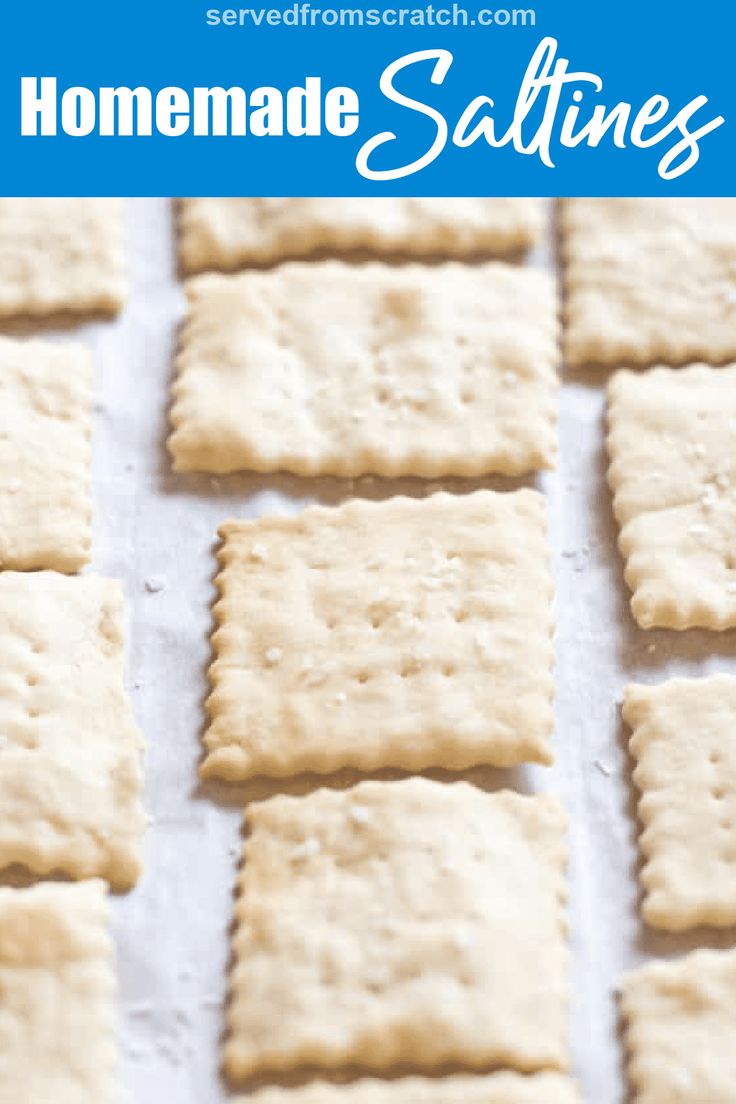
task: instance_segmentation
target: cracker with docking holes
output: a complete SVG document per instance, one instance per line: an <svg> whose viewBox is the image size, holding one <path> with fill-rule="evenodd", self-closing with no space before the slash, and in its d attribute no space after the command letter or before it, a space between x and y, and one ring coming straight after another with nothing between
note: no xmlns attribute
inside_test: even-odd
<svg viewBox="0 0 736 1104"><path fill-rule="evenodd" d="M114 1014L115 984L112 942L108 934L108 906L102 882L94 881L74 885L45 883L26 889L0 888L0 1101L4 1104L112 1104L117 1099L115 1070L117 1063Z"/></svg>
<svg viewBox="0 0 736 1104"><path fill-rule="evenodd" d="M176 469L223 473L241 470L272 472L284 469L299 475L475 476L490 472L516 475L553 466L556 458L557 312L554 283L546 272L504 264L388 267L380 264L352 266L331 260L317 264L292 263L272 271L229 276L211 274L192 279L187 286L189 307L178 356L169 447Z"/></svg>
<svg viewBox="0 0 736 1104"><path fill-rule="evenodd" d="M194 197L180 200L180 255L185 272L219 269L229 270L251 263L262 263L326 253L341 254L359 250L376 255L399 254L406 256L465 257L476 254L508 255L527 249L541 238L544 225L544 205L536 198L415 198L393 197L359 198L315 198Z"/></svg>
<svg viewBox="0 0 736 1104"><path fill-rule="evenodd" d="M565 266L566 306L565 346L568 361L575 366L590 363L608 367L662 363L679 364L699 360L718 363L736 359L736 199L732 198L573 198L562 201L562 253Z"/></svg>
<svg viewBox="0 0 736 1104"><path fill-rule="evenodd" d="M697 627L720 630L736 626L736 365L722 368L697 365L679 369L658 367L643 373L618 371L609 383L609 481L613 494L613 509L620 527L619 546L624 557L626 580L633 593L631 609L641 628L660 627L678 629Z"/></svg>
<svg viewBox="0 0 736 1104"><path fill-rule="evenodd" d="M232 1080L305 1066L328 1069L352 1066L375 1071L402 1064L419 1072L454 1064L473 1070L499 1066L526 1072L567 1070L566 817L556 798L504 792L489 794L465 782L445 784L417 777L397 782L367 781L345 791L322 789L303 797L279 796L247 807L248 836L236 910L225 1069Z"/></svg>
<svg viewBox="0 0 736 1104"><path fill-rule="evenodd" d="M736 677L725 675L697 679L673 679L657 686L630 685L625 689L622 714L633 731L629 747L636 764L633 779L640 792L639 815L643 828L639 845L646 861L640 876L646 893L642 914L650 925L677 932L701 925L724 927L736 924L736 739Z"/></svg>
<svg viewBox="0 0 736 1104"><path fill-rule="evenodd" d="M140 873L140 851L145 819L141 804L141 740L123 684L123 599L118 582L91 576L70 577L51 572L30 573L0 572L0 865L1 869L17 863L42 876L59 870L76 878L105 877L115 889L130 889Z"/></svg>
<svg viewBox="0 0 736 1104"><path fill-rule="evenodd" d="M725 1104L733 1104L736 1081L736 1048L734 1044L734 1024L736 1020L736 949L726 951L698 950L674 961L651 962L622 978L621 1008L626 1024L626 1039L629 1058L628 1073L633 1091L633 1104Z"/></svg>
<svg viewBox="0 0 736 1104"><path fill-rule="evenodd" d="M297 1088L266 1087L244 1098L236 1098L234 1104L580 1104L580 1096L574 1081L563 1075L552 1073L525 1075L509 1072L499 1072L487 1074L446 1076L440 1079L409 1077L389 1081L369 1078L347 1084L316 1082Z"/></svg>
<svg viewBox="0 0 736 1104"><path fill-rule="evenodd" d="M33 340L21 341L0 337L0 569L32 570L42 568L73 573L89 562L91 545L90 436L92 370L89 353L84 347Z"/></svg>
<svg viewBox="0 0 736 1104"><path fill-rule="evenodd" d="M509 766L527 761L550 763L553 711L551 595L544 500L538 492L526 489L510 493L482 491L462 496L439 494L421 499L396 497L381 503L352 500L338 508L313 507L298 515L223 524L214 647L203 775L237 782L258 775L283 777L311 771L325 774L347 767L365 771L386 767L420 770L431 766L459 770L475 765Z"/></svg>
<svg viewBox="0 0 736 1104"><path fill-rule="evenodd" d="M109 198L6 198L0 198L0 317L50 315L61 313L114 313L122 306L127 290L123 252L122 210L120 200Z"/></svg>

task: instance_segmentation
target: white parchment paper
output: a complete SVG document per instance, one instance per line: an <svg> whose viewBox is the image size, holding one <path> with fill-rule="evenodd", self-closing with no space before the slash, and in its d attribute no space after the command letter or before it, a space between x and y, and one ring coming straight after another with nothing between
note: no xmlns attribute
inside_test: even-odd
<svg viewBox="0 0 736 1104"><path fill-rule="evenodd" d="M130 624L129 683L137 718L147 738L146 805L153 820L146 841L146 872L136 891L114 901L114 927L119 957L122 1044L126 1098L132 1104L219 1104L229 1098L218 1072L233 891L245 791L200 787L196 776L207 684L216 527L226 517L294 510L315 497L334 502L351 493L385 495L399 485L289 479L184 477L173 475L164 447L173 351L184 299L175 272L173 211L169 200L128 200L132 297L120 319L58 334L59 341L82 336L93 345L97 377L94 452L95 539L93 571L123 578L127 590ZM561 398L561 458L559 470L539 482L548 497L557 592L557 764L549 771L535 768L494 776L489 783L557 791L571 816L572 1029L575 1070L589 1104L619 1104L625 1099L613 988L620 972L653 954L673 954L697 942L726 943L730 938L701 933L694 939L656 938L644 933L638 917L636 826L628 762L617 704L625 681L634 678L654 681L671 673L696 674L735 668L735 634L641 632L630 619L604 475L602 372L565 377ZM553 229L547 242L530 263L552 265ZM484 485L451 481L448 490ZM416 481L400 489L424 493Z"/></svg>

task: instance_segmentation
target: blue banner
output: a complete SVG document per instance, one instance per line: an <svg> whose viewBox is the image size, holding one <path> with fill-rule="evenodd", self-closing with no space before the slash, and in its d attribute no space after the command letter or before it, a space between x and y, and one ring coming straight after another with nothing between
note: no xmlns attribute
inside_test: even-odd
<svg viewBox="0 0 736 1104"><path fill-rule="evenodd" d="M731 75L734 9L728 4L674 5L670 2L543 0L417 3L350 0L348 4L246 0L251 6L226 7L186 0L37 2L7 6L3 14L0 126L4 195L113 195L726 195L733 194L734 94Z"/></svg>

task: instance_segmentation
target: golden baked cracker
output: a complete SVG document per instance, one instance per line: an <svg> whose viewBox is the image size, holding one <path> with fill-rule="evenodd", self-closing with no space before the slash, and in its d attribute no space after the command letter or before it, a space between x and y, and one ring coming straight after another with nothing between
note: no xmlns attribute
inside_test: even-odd
<svg viewBox="0 0 736 1104"><path fill-rule="evenodd" d="M459 1074L438 1079L410 1077L387 1081L369 1078L347 1084L333 1084L317 1081L298 1088L269 1087L235 1100L233 1104L581 1104L576 1084L568 1077L555 1073L526 1075L509 1072L497 1072L488 1074L468 1075Z"/></svg>
<svg viewBox="0 0 736 1104"><path fill-rule="evenodd" d="M19 862L38 875L62 871L76 878L102 876L118 889L130 888L138 878L144 817L140 801L141 781L140 755L141 741L123 685L122 591L118 582L91 576L70 577L51 572L30 573L0 572L0 857L0 869Z"/></svg>
<svg viewBox="0 0 736 1104"><path fill-rule="evenodd" d="M526 1072L567 1069L566 818L556 798L504 792L489 794L464 782L445 784L417 777L397 782L367 781L345 791L321 789L304 797L279 796L247 807L249 831L237 905L225 1065L231 1080L298 1067L386 1069L398 1064L419 1072L454 1064L470 1069L504 1067Z"/></svg>
<svg viewBox="0 0 736 1104"><path fill-rule="evenodd" d="M22 341L0 337L0 569L30 570L44 568L73 573L89 562L91 545L90 454L90 433L92 373L90 355L85 347L34 340Z"/></svg>
<svg viewBox="0 0 736 1104"><path fill-rule="evenodd" d="M556 458L557 310L553 280L545 272L503 264L421 266L351 265L331 261L315 264L294 263L272 271L230 276L208 274L188 282L189 315L182 334L171 419L174 430L168 444L176 469L215 472L288 470L300 475L471 476L492 472L516 475L553 466Z"/></svg>
<svg viewBox="0 0 736 1104"><path fill-rule="evenodd" d="M574 198L563 200L561 223L566 292L565 347L568 361L574 365L593 363L610 367L625 364L684 363L697 360L719 363L736 358L736 199L732 198Z"/></svg>
<svg viewBox="0 0 736 1104"><path fill-rule="evenodd" d="M720 368L697 365L679 369L658 367L642 373L618 371L609 383L609 482L613 492L613 510L621 528L619 544L626 563L625 578L633 593L631 609L641 628L663 627L677 629L696 627L720 630L736 626L736 365Z"/></svg>
<svg viewBox="0 0 736 1104"><path fill-rule="evenodd" d="M627 1025L626 1039L629 1056L628 1073L637 1104L732 1104L736 1082L736 1049L733 1036L736 1019L736 951L697 950L675 961L651 962L623 978L621 1005Z"/></svg>
<svg viewBox="0 0 736 1104"><path fill-rule="evenodd" d="M328 252L337 254L360 250L376 254L401 254L409 256L466 256L483 252L499 256L520 251L536 243L542 235L545 213L541 200L525 198L413 198L398 197L331 198L303 197L283 198L226 197L208 198L183 198L180 203L180 253L183 267L188 273L210 269L232 269L252 262L270 262Z"/></svg>
<svg viewBox="0 0 736 1104"><path fill-rule="evenodd" d="M0 317L55 314L61 312L85 313L118 311L122 305L127 291L123 255L121 201L113 198L6 198L0 198Z"/></svg>
<svg viewBox="0 0 736 1104"><path fill-rule="evenodd" d="M352 500L338 508L313 507L296 516L229 522L222 526L215 649L203 776L236 781L259 775L282 777L306 771L328 773L347 766L364 771L388 766L416 770L433 766L459 770L478 764L507 766L526 761L551 762L552 701L551 581L549 576L544 500L538 492L525 489L510 494L481 491L462 496L439 494L422 499L396 497L381 503Z"/></svg>
<svg viewBox="0 0 736 1104"><path fill-rule="evenodd" d="M72 885L44 883L28 889L0 888L0 1101L7 1104L112 1104L117 1100L115 1069L117 1062L114 1015L115 985L112 943L107 931L108 907L102 882L93 881Z"/></svg>
<svg viewBox="0 0 736 1104"><path fill-rule="evenodd" d="M724 927L736 924L736 755L736 676L720 675L708 678L670 680L657 686L629 685L624 692L622 715L632 730L630 750L636 764L633 779L640 792L639 815L644 827L639 844L646 861L640 877L647 894L643 906L644 917L652 926L678 932L701 924Z"/></svg>

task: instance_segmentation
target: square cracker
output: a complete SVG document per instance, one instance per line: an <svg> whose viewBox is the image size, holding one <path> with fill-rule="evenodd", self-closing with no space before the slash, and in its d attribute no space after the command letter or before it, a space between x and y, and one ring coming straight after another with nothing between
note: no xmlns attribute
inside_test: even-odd
<svg viewBox="0 0 736 1104"><path fill-rule="evenodd" d="M736 1048L734 1044L734 1024L736 1020L736 951L698 950L675 961L650 963L623 978L621 1005L627 1025L628 1072L637 1104L733 1104L736 1081Z"/></svg>
<svg viewBox="0 0 736 1104"><path fill-rule="evenodd" d="M297 1088L268 1087L242 1098L236 1098L233 1104L580 1104L580 1097L575 1084L570 1078L554 1073L527 1075L507 1072L476 1075L455 1075L437 1079L409 1077L391 1081L368 1078L349 1084L335 1084L316 1082Z"/></svg>
<svg viewBox="0 0 736 1104"><path fill-rule="evenodd" d="M1 572L0 581L0 869L18 862L38 875L59 871L78 878L102 875L117 889L129 888L138 879L144 816L140 801L141 779L140 757L141 741L123 685L122 591L119 582L89 576L69 577L50 572L23 574Z"/></svg>
<svg viewBox="0 0 736 1104"><path fill-rule="evenodd" d="M554 284L547 273L503 264L388 267L380 264L353 266L331 261L315 264L290 264L270 272L232 276L208 274L188 282L189 314L182 334L171 418L174 428L169 444L176 469L223 473L243 469L269 472L285 469L300 475L472 476L494 471L512 475L553 466L556 457L557 311Z"/></svg>
<svg viewBox="0 0 736 1104"><path fill-rule="evenodd" d="M0 888L0 1103L7 1104L110 1104L117 1099L115 1069L117 1061L114 1014L115 984L112 943L107 931L108 906L102 883L95 881L75 885L43 884L27 889Z"/></svg>
<svg viewBox="0 0 736 1104"><path fill-rule="evenodd" d="M209 269L231 269L253 262L272 262L327 251L338 254L362 249L375 255L400 254L411 256L466 256L483 252L500 255L518 252L536 243L542 235L545 211L540 200L525 198L314 198L199 197L180 200L180 253L184 271L193 272Z"/></svg>
<svg viewBox="0 0 736 1104"><path fill-rule="evenodd" d="M423 499L394 498L382 503L353 500L338 508L313 507L296 516L229 522L223 525L214 646L216 658L210 670L212 685L203 776L236 781L259 775L282 777L308 771L328 773L348 766L356 769L444 767L458 771L477 764L508 766L526 761L551 762L552 701L551 581L549 575L544 500L538 492L526 489L511 493L480 491L466 496L439 494Z"/></svg>
<svg viewBox="0 0 736 1104"><path fill-rule="evenodd" d="M249 829L236 912L225 1068L232 1080L299 1067L385 1069L398 1064L419 1072L452 1063L471 1069L499 1066L526 1072L567 1069L566 817L555 797L484 792L464 782L446 784L415 778L397 782L367 781L345 791L319 790L305 797L280 796L248 806Z"/></svg>
<svg viewBox="0 0 736 1104"><path fill-rule="evenodd" d="M87 313L117 311L122 306L127 288L124 272L121 206L119 198L0 198L0 317L55 314L61 312Z"/></svg>
<svg viewBox="0 0 736 1104"><path fill-rule="evenodd" d="M703 924L723 927L736 924L736 739L736 678L727 674L703 679L674 679L657 686L629 685L624 692L623 718L633 730L629 748L636 762L633 780L640 791L639 816L644 828L639 844L646 861L640 876L647 895L642 909L646 920L652 926L677 932Z"/></svg>
<svg viewBox="0 0 736 1104"><path fill-rule="evenodd" d="M619 371L609 383L609 477L615 516L621 527L619 545L626 561L625 578L633 593L631 609L641 628L663 627L677 629L695 627L722 630L736 625L736 365L720 368L696 365L680 369L656 368L644 373Z"/></svg>
<svg viewBox="0 0 736 1104"><path fill-rule="evenodd" d="M90 454L92 368L89 353L84 347L33 340L21 341L0 337L0 569L28 570L46 568L73 573L89 562L91 545Z"/></svg>
<svg viewBox="0 0 736 1104"><path fill-rule="evenodd" d="M566 308L565 346L568 361L574 365L589 363L610 366L625 364L682 363L698 359L717 363L736 358L736 199L732 198L571 198L562 203L562 251L565 264Z"/></svg>

